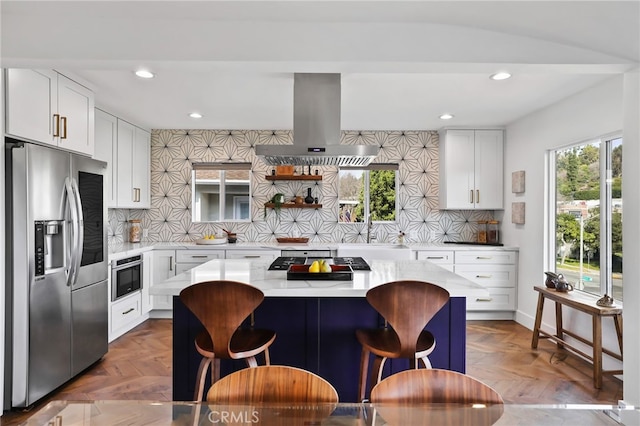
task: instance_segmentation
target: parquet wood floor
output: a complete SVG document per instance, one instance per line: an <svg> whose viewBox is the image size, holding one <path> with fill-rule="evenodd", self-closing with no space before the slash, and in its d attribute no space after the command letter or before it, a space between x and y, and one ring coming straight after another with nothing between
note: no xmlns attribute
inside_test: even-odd
<svg viewBox="0 0 640 426"><path fill-rule="evenodd" d="M622 382L610 376L605 376L602 389L593 388L592 365L587 362L556 348L555 344L542 339L537 350L530 349L531 331L512 321L469 321L467 325L467 374L482 380L498 391L507 403L608 403L615 404L622 399ZM21 411L7 412L0 419L0 425L11 426L19 424L51 400L144 400L171 401L171 373L172 341L171 320L163 319L149 320L110 344L108 353L103 359L26 412Z"/></svg>

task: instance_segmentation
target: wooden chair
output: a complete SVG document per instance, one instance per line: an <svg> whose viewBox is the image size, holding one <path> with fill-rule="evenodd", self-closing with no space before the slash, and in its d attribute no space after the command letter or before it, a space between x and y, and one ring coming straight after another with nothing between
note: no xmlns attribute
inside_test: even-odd
<svg viewBox="0 0 640 426"><path fill-rule="evenodd" d="M270 365L240 370L225 376L211 386L207 395L207 402L218 404L255 404L260 403L264 404L321 403L338 403L338 394L334 387L327 381L321 377L309 371L294 367L275 365Z"/></svg>
<svg viewBox="0 0 640 426"><path fill-rule="evenodd" d="M241 412L242 407L251 406L255 421L261 424L289 426L294 425L320 424L331 415L338 403L338 393L328 381L309 371L293 367L273 365L240 370L225 376L210 387L207 396L207 402L212 405L209 410L233 413Z"/></svg>
<svg viewBox="0 0 640 426"><path fill-rule="evenodd" d="M198 370L194 395L194 400L199 401L203 400L205 377L210 364L211 366L211 382L215 383L220 377L220 359L245 359L249 367L254 367L258 365L255 356L263 352L265 357L265 364L270 364L268 347L272 344L277 334L271 330L249 328L245 329L239 328L243 321L260 305L264 298L262 291L250 285L233 281L222 280L197 283L182 290L179 297L184 305L198 318L206 329L197 335L195 341L196 349L203 357Z"/></svg>
<svg viewBox="0 0 640 426"><path fill-rule="evenodd" d="M433 403L480 404L504 404L502 397L492 388L484 383L470 376L453 371L440 369L419 369L402 371L389 376L376 385L371 392L371 403L393 403L410 404Z"/></svg>
<svg viewBox="0 0 640 426"><path fill-rule="evenodd" d="M371 392L371 400L375 413L372 417L380 416L389 424L424 424L428 418L428 424L441 425L460 425L489 426L497 422L504 413L504 400L494 389L472 377L453 371L437 369L416 369L399 372L386 378L376 385Z"/></svg>
<svg viewBox="0 0 640 426"><path fill-rule="evenodd" d="M435 348L436 342L432 333L424 329L430 320L449 301L449 292L438 286L427 282L406 280L387 283L370 289L366 295L367 300L384 318L390 327L386 326L378 329L356 330L356 336L363 348L360 368L359 391L359 399L364 401L369 371L369 359L371 352L375 356L372 369L376 376L375 382L371 381L370 388L381 380L384 362L388 358L406 358L410 360L410 368L418 368L417 359L421 359L427 368L432 368L428 356Z"/></svg>

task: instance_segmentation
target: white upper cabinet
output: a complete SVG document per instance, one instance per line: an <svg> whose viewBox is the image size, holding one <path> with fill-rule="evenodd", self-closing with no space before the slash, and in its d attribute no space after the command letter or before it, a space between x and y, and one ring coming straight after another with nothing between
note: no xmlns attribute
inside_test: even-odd
<svg viewBox="0 0 640 426"><path fill-rule="evenodd" d="M117 123L117 154L116 158L117 170L117 208L150 208L150 133L118 118Z"/></svg>
<svg viewBox="0 0 640 426"><path fill-rule="evenodd" d="M94 95L92 91L60 74L52 70L7 69L6 80L6 132L10 135L58 147L67 150L92 156L94 148Z"/></svg>
<svg viewBox="0 0 640 426"><path fill-rule="evenodd" d="M150 133L119 118L96 108L95 115L95 140L96 144L94 158L105 161L109 164L107 171L108 185L108 208L150 208Z"/></svg>
<svg viewBox="0 0 640 426"><path fill-rule="evenodd" d="M116 161L117 157L117 117L96 108L95 113L95 143L94 158L108 163L107 170L108 189L107 204L109 208L113 208L117 206L117 183L118 169Z"/></svg>
<svg viewBox="0 0 640 426"><path fill-rule="evenodd" d="M468 130L445 130L440 133L440 165L439 200L441 209L477 209L490 210L503 209L503 130Z"/></svg>

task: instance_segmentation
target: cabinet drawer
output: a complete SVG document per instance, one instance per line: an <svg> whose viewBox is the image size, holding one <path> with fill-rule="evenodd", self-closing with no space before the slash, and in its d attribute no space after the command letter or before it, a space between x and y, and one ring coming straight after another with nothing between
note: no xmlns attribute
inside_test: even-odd
<svg viewBox="0 0 640 426"><path fill-rule="evenodd" d="M433 263L440 264L453 264L454 260L454 251L417 251L417 260L428 260Z"/></svg>
<svg viewBox="0 0 640 426"><path fill-rule="evenodd" d="M493 287L516 287L516 270L515 265L460 265L456 264L454 268L455 273L476 283L484 286L488 288Z"/></svg>
<svg viewBox="0 0 640 426"><path fill-rule="evenodd" d="M467 299L467 311L504 311L506 310L511 311L515 310L516 302L516 288L488 288L490 295L488 298L476 298L472 297Z"/></svg>
<svg viewBox="0 0 640 426"><path fill-rule="evenodd" d="M177 263L194 263L198 264L206 262L210 260L217 259L224 259L224 250L176 250Z"/></svg>
<svg viewBox="0 0 640 426"><path fill-rule="evenodd" d="M260 259L273 260L280 256L280 251L268 250L226 250L226 259L245 259L249 260L254 259Z"/></svg>
<svg viewBox="0 0 640 426"><path fill-rule="evenodd" d="M516 252L512 251L456 251L455 256L455 264L466 264L468 263L473 264L516 264Z"/></svg>
<svg viewBox="0 0 640 426"><path fill-rule="evenodd" d="M111 333L123 327L127 324L135 320L141 316L141 293L138 292L130 296L115 302L111 306Z"/></svg>

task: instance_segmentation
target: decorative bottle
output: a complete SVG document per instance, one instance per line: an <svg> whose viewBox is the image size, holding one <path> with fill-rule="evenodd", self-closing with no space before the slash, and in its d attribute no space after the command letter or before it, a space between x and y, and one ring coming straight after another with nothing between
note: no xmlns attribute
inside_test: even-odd
<svg viewBox="0 0 640 426"><path fill-rule="evenodd" d="M314 201L314 199L311 192L311 188L308 188L307 193L307 195L304 200L306 204L312 204Z"/></svg>

